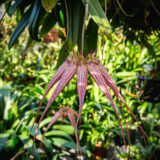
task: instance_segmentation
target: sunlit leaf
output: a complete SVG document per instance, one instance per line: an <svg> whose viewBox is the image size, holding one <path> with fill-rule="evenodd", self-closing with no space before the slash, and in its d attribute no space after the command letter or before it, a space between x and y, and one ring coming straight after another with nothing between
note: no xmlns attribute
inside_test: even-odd
<svg viewBox="0 0 160 160"><path fill-rule="evenodd" d="M108 36L111 34L111 27L109 22L100 4L98 0L83 0L83 1L85 4L88 3L88 11L91 16L96 23L102 28L105 30Z"/></svg>
<svg viewBox="0 0 160 160"><path fill-rule="evenodd" d="M56 4L58 0L41 0L42 5L47 12L50 12L52 9L52 7L53 9Z"/></svg>

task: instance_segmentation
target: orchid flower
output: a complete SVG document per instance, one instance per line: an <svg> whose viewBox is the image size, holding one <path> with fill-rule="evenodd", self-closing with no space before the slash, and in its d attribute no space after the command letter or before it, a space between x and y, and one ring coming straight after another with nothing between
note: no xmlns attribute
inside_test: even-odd
<svg viewBox="0 0 160 160"><path fill-rule="evenodd" d="M33 151L33 148L36 138L39 126L42 120L50 106L59 94L75 75L77 71L77 90L79 98L79 112L76 125L75 130L76 133L77 131L77 127L82 109L87 86L88 76L89 72L91 76L104 94L108 99L110 102L117 116L120 126L122 134L123 140L126 149L127 151L127 146L120 118L115 104L110 93L109 88L110 87L113 91L116 97L121 109L126 122L126 126L128 138L129 148L129 154L130 152L130 137L126 119L124 113L120 100L123 103L131 114L138 124L141 131L142 132L145 144L146 144L146 137L148 141L148 137L146 136L142 127L131 110L126 103L118 90L117 86L105 68L100 62L100 61L96 56L96 52L92 53L89 53L87 57L84 57L81 52L78 56L75 52L69 54L64 63L60 66L50 82L40 103L34 122L31 129L32 131L33 126L36 121L43 102L47 94L54 85L58 82L58 84L53 93L40 118L37 126L34 138L32 149ZM55 116L60 116L60 115L59 111ZM70 111L65 112L68 114L69 112Z"/></svg>
<svg viewBox="0 0 160 160"><path fill-rule="evenodd" d="M80 147L79 140L77 132L76 122L74 117L78 117L78 115L74 110L69 107L71 106L65 106L63 107L62 107L57 111L53 117L53 118L49 124L48 124L47 128L46 128L42 138L43 138L50 127L61 117L62 117L62 123L64 119L68 116L68 118L70 121L75 130L75 133L77 145L78 152Z"/></svg>

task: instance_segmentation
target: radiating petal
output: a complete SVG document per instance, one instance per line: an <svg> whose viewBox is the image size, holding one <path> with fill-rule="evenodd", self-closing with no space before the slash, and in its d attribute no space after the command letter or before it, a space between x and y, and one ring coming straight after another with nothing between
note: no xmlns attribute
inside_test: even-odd
<svg viewBox="0 0 160 160"><path fill-rule="evenodd" d="M115 111L118 118L118 120L120 124L122 135L125 146L126 150L127 149L126 140L125 142L124 132L122 126L121 121L119 117L118 112L112 98L107 85L105 81L98 68L94 66L89 64L87 67L89 71L89 73L90 73L92 77L95 81L99 87L109 100L113 107L113 108Z"/></svg>
<svg viewBox="0 0 160 160"><path fill-rule="evenodd" d="M112 89L116 96L117 95L120 99L121 96L118 90L118 88L116 84L111 77L105 68L105 67L100 64L101 65L97 65L97 66L99 69L106 82L111 89Z"/></svg>
<svg viewBox="0 0 160 160"><path fill-rule="evenodd" d="M86 66L84 65L80 65L77 70L77 90L79 98L79 107L80 105L79 109L79 113L77 121L77 126L78 124L78 123L80 116L83 105L84 98L86 91L87 84L88 78L88 71Z"/></svg>
<svg viewBox="0 0 160 160"><path fill-rule="evenodd" d="M67 69L66 69L59 82L55 90L50 99L41 116L37 126L34 139L33 143L32 150L33 151L34 144L38 130L40 123L48 109L55 99L63 89L69 82L74 76L76 71L76 67L77 68L75 64L70 65Z"/></svg>
<svg viewBox="0 0 160 160"><path fill-rule="evenodd" d="M44 136L50 127L62 116L62 112L59 111L57 112L56 113L51 121L48 125L43 135L44 138Z"/></svg>
<svg viewBox="0 0 160 160"><path fill-rule="evenodd" d="M119 100L120 99L118 98L123 99L120 93L116 84L109 74L105 67L100 64L98 65L97 66L101 73L104 79L108 86L112 89L114 93L117 98L117 100L120 105L122 112L123 115L125 120L127 132L128 137L129 149L129 157L130 155L130 134L129 132L127 123L125 115L123 109Z"/></svg>
<svg viewBox="0 0 160 160"><path fill-rule="evenodd" d="M68 62L66 60L58 69L50 81L48 86L45 92L41 101L39 105L39 107L37 111L36 116L32 125L28 138L27 143L28 143L30 136L31 132L36 121L38 117L38 115L44 100L47 94L54 85L61 77L64 72L68 66Z"/></svg>
<svg viewBox="0 0 160 160"><path fill-rule="evenodd" d="M146 142L145 137L148 139L147 135L145 135L145 133L142 127L139 122L136 118L132 111L131 110L128 106L118 90L118 88L116 84L111 77L105 68L105 67L100 64L99 66L98 64L98 67L105 80L108 85L113 91L119 102L117 103L121 104L120 103L119 99L122 101L127 108L128 110L131 114L138 124L141 131L142 132L144 141L146 146L147 146Z"/></svg>
<svg viewBox="0 0 160 160"><path fill-rule="evenodd" d="M41 106L47 94L56 82L60 80L61 77L65 71L68 66L68 62L65 61L58 69L53 77L52 77L51 81L50 81L48 86L42 99L40 105Z"/></svg>

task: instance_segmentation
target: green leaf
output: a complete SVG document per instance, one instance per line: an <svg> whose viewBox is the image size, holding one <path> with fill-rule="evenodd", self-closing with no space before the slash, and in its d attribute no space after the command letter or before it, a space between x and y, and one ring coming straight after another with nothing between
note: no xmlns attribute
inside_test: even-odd
<svg viewBox="0 0 160 160"><path fill-rule="evenodd" d="M69 143L69 141L65 139L59 138L52 138L54 144L60 146L61 146L66 143Z"/></svg>
<svg viewBox="0 0 160 160"><path fill-rule="evenodd" d="M68 46L66 42L65 41L64 45L63 45L61 50L60 51L58 59L56 68L58 68L65 60L69 54L66 49L68 49Z"/></svg>
<svg viewBox="0 0 160 160"><path fill-rule="evenodd" d="M41 0L42 5L44 9L48 12L49 12L53 9L56 4L58 0Z"/></svg>
<svg viewBox="0 0 160 160"><path fill-rule="evenodd" d="M46 138L48 136L59 136L57 137L61 136L66 138L71 141L73 141L73 140L69 134L68 135L65 131L55 130L51 130L53 131L49 131L45 134Z"/></svg>
<svg viewBox="0 0 160 160"><path fill-rule="evenodd" d="M137 73L135 72L119 72L115 75L117 75L117 77L122 78L131 77L135 77L136 78Z"/></svg>
<svg viewBox="0 0 160 160"><path fill-rule="evenodd" d="M89 21L89 25L88 23L87 29L85 33L84 48L84 55L87 56L87 54L91 51L95 51L97 47L98 31L98 26L92 19Z"/></svg>
<svg viewBox="0 0 160 160"><path fill-rule="evenodd" d="M49 14L44 20L41 31L40 32L41 37L42 36L49 32L53 27L56 23L57 21L57 19L54 13L55 12L53 12Z"/></svg>
<svg viewBox="0 0 160 160"><path fill-rule="evenodd" d="M34 137L37 126L37 125L36 123L33 127L32 132L31 130L31 135ZM37 136L37 137L42 135L40 129L38 129ZM27 126L26 128L30 133L31 127L31 126Z"/></svg>
<svg viewBox="0 0 160 160"><path fill-rule="evenodd" d="M68 0L68 10L69 22L68 27L69 27L67 31L67 42L70 50L77 42L79 38L80 39L81 39L81 35L83 22L84 16L84 7L83 3L80 2L82 1L76 0Z"/></svg>
<svg viewBox="0 0 160 160"><path fill-rule="evenodd" d="M58 129L60 129L65 132L71 135L75 134L74 133L74 127L70 125L54 125L53 128Z"/></svg>
<svg viewBox="0 0 160 160"><path fill-rule="evenodd" d="M19 23L18 24L15 28L10 37L10 40L8 45L9 49L13 46L19 36L24 29L28 23L29 17L31 10L29 9L23 16Z"/></svg>
<svg viewBox="0 0 160 160"><path fill-rule="evenodd" d="M103 28L109 37L111 33L111 27L109 22L100 4L98 0L83 0L84 4L88 3L88 11L92 18L100 27L101 28Z"/></svg>
<svg viewBox="0 0 160 160"><path fill-rule="evenodd" d="M39 24L41 18L43 17L44 13L44 9L43 9L41 4L39 0L36 0L33 7L29 20L28 25L29 23L29 31L31 38L38 41L39 40L38 37L38 30L39 26L40 22Z"/></svg>

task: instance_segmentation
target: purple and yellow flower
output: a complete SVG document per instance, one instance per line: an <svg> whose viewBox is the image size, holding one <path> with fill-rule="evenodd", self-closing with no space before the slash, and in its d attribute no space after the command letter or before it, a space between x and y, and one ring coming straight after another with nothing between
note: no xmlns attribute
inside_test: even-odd
<svg viewBox="0 0 160 160"><path fill-rule="evenodd" d="M113 108L117 116L121 129L123 140L127 151L127 146L120 118L119 117L117 109L115 104L110 93L109 88L110 87L113 91L116 97L122 111L122 112L124 116L124 113L120 100L123 103L131 114L138 124L142 133L143 133L143 137L146 145L146 138L148 139L143 130L143 129L133 113L126 103L118 90L117 86L105 68L100 62L100 61L96 56L96 52L92 53L89 53L87 57L84 57L81 52L79 55L78 55L74 52L69 54L69 55L65 61L58 69L54 76L52 78L47 88L39 106L33 125L37 119L40 110L43 102L47 94L54 85L58 82L58 84L53 93L40 118L36 129L34 140L33 142L36 142L35 141L39 126L43 118L50 106L59 94L75 75L77 72L77 90L79 98L79 113L77 116L77 123L75 129L76 133L77 131L77 127L80 116L82 109L87 85L88 77L88 73L89 73L101 90L108 99L112 105ZM128 135L129 149L129 153L130 151L130 137L125 116L124 117L126 122L127 133ZM60 116L60 111L58 111L55 116ZM66 113L69 114L68 110ZM49 126L53 123L51 122ZM33 127L34 126L32 126L31 131Z"/></svg>

